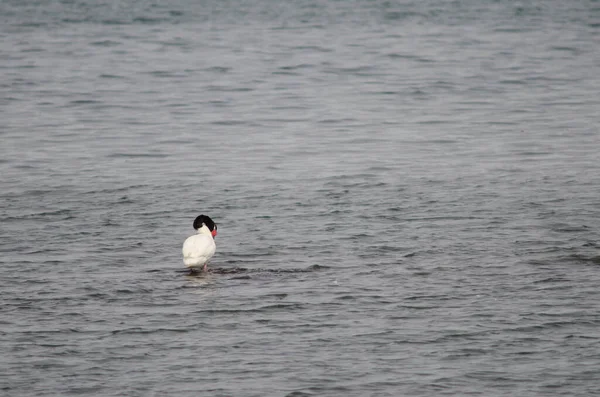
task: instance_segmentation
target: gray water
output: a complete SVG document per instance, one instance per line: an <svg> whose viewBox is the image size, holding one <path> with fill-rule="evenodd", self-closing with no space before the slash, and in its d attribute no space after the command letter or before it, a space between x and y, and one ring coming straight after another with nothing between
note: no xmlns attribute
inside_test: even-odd
<svg viewBox="0 0 600 397"><path fill-rule="evenodd" d="M465 396L579 396L600 394L600 155L600 3L596 1L358 1L311 0L269 1L28 1L0 1L0 394L8 396ZM188 276L182 263L181 246L200 213L209 214L218 224L217 252L206 275Z"/></svg>

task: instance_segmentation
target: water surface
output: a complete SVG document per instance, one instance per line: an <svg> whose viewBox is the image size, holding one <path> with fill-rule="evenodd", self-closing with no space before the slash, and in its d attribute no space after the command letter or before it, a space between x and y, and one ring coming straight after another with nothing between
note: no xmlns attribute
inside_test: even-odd
<svg viewBox="0 0 600 397"><path fill-rule="evenodd" d="M8 396L98 395L107 396L387 396L478 395L482 396L597 395L600 359L599 308L600 257L599 72L600 5L596 1L560 2L453 1L244 1L96 2L86 1L0 2L0 291L0 391ZM183 268L180 250L196 215L207 213L219 224L218 249L207 275L190 277Z"/></svg>

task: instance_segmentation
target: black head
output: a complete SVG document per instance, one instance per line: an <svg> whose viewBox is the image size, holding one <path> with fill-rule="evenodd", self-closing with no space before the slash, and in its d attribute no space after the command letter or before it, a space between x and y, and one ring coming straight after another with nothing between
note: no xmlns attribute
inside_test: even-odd
<svg viewBox="0 0 600 397"><path fill-rule="evenodd" d="M193 227L197 230L202 227L202 224L205 224L210 231L212 232L217 230L217 226L209 216L204 215L200 215L194 220Z"/></svg>

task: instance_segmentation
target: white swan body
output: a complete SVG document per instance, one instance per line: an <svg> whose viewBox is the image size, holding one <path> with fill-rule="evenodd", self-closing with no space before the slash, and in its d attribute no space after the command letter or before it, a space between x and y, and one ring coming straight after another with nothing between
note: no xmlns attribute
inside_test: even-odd
<svg viewBox="0 0 600 397"><path fill-rule="evenodd" d="M216 245L214 239L217 233L216 234L217 227L207 216L201 215L194 221L194 226L197 230L197 234L190 236L184 241L182 249L184 265L190 268L195 269L200 268L207 269L207 264L214 254L216 250ZM204 219L199 218L204 217Z"/></svg>

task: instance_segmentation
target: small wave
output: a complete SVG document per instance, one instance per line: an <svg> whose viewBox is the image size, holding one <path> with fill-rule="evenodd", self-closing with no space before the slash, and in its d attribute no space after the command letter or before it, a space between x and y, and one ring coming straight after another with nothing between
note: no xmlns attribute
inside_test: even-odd
<svg viewBox="0 0 600 397"><path fill-rule="evenodd" d="M232 68L231 67L223 66L212 66L214 67L209 67L205 69L204 70L208 72L214 72L223 74L226 73L230 72Z"/></svg>
<svg viewBox="0 0 600 397"><path fill-rule="evenodd" d="M95 41L90 43L90 45L95 46L107 47L111 47L121 45L121 43L116 41L108 40L102 40L100 41Z"/></svg>
<svg viewBox="0 0 600 397"><path fill-rule="evenodd" d="M132 20L134 23L149 24L156 24L162 22L166 21L165 20L164 18L144 17L137 17Z"/></svg>
<svg viewBox="0 0 600 397"><path fill-rule="evenodd" d="M319 265L313 265L306 268L279 269L252 268L235 267L233 268L209 268L208 272L212 274L230 274L253 273L274 273L278 274L295 273L307 273L325 269L329 268L327 266Z"/></svg>
<svg viewBox="0 0 600 397"><path fill-rule="evenodd" d="M99 78L112 79L125 79L125 77L124 76L109 74L105 74L103 73L98 76Z"/></svg>
<svg viewBox="0 0 600 397"><path fill-rule="evenodd" d="M302 63L300 64L290 65L279 67L280 70L290 71L293 70L309 68L311 68L315 66L311 64Z"/></svg>
<svg viewBox="0 0 600 397"><path fill-rule="evenodd" d="M587 264L600 265L600 255L590 255L576 254L565 255L561 255L554 257L550 257L543 259L533 259L528 261L529 265L540 266L544 266L549 265L554 263L571 262L582 264ZM558 251L558 249L555 250Z"/></svg>
<svg viewBox="0 0 600 397"><path fill-rule="evenodd" d="M299 391L294 391L284 396L287 397L307 397L314 396L314 394L307 393Z"/></svg>
<svg viewBox="0 0 600 397"><path fill-rule="evenodd" d="M308 50L316 52L321 52L326 53L333 52L333 50L331 49L319 46L311 45L302 45L300 46L296 46L291 49L296 50Z"/></svg>
<svg viewBox="0 0 600 397"><path fill-rule="evenodd" d="M115 153L107 155L108 158L165 158L169 156L167 154L155 153Z"/></svg>
<svg viewBox="0 0 600 397"><path fill-rule="evenodd" d="M74 219L73 211L69 209L60 209L53 211L46 211L28 214L22 214L24 215L6 217L0 218L0 221L5 222L11 221L28 220L39 220L54 219L67 220Z"/></svg>
<svg viewBox="0 0 600 397"><path fill-rule="evenodd" d="M245 120L221 120L217 121L214 121L209 124L215 125L222 126L230 126L243 125L247 123Z"/></svg>
<svg viewBox="0 0 600 397"><path fill-rule="evenodd" d="M125 25L130 24L130 22L126 20L116 19L106 19L101 21L101 24L106 25ZM73 20L73 22L88 22L85 20Z"/></svg>
<svg viewBox="0 0 600 397"><path fill-rule="evenodd" d="M574 320L570 321L556 321L546 322L539 324L516 327L504 330L507 332L511 332L528 333L533 332L537 333L543 330L553 330L559 328L570 328L577 325L596 326L598 325L598 321L582 320Z"/></svg>
<svg viewBox="0 0 600 397"><path fill-rule="evenodd" d="M88 105L92 105L101 103L103 102L95 100L87 99L83 99L81 100L74 100L69 102L68 105L71 106Z"/></svg>
<svg viewBox="0 0 600 397"><path fill-rule="evenodd" d="M124 334L144 334L163 333L167 332L176 333L184 333L189 332L189 329L181 328L163 328L151 329L139 327L132 327L134 328L119 329L111 331L111 335Z"/></svg>
<svg viewBox="0 0 600 397"><path fill-rule="evenodd" d="M576 261L584 262L593 264L600 265L600 255L596 256L589 256L577 254L575 254L570 256L570 258Z"/></svg>
<svg viewBox="0 0 600 397"><path fill-rule="evenodd" d="M208 274L227 275L257 274L265 273L272 274L282 274L305 273L309 273L330 268L327 266L315 264L305 268L280 269L274 268L276 269L271 268L267 269L263 268L251 268L237 267L229 268L209 267L207 272ZM187 269L182 269L177 271L189 275L197 275L201 276L205 273L193 272Z"/></svg>

